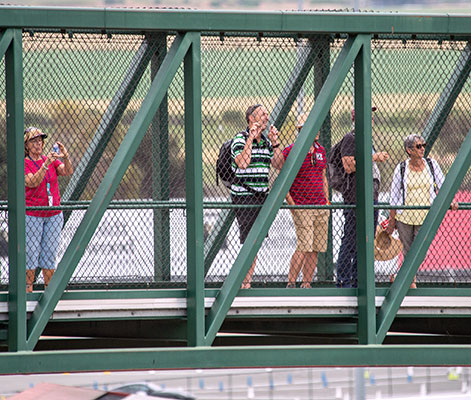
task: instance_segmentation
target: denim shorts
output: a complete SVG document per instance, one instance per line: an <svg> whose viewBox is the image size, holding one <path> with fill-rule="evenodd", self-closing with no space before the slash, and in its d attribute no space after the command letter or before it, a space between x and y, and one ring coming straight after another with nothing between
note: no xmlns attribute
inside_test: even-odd
<svg viewBox="0 0 471 400"><path fill-rule="evenodd" d="M60 240L61 231L63 226L63 213L50 217L38 217L26 215L26 222L25 226L26 232L26 269L33 270L39 267L43 269L55 269L57 252Z"/></svg>

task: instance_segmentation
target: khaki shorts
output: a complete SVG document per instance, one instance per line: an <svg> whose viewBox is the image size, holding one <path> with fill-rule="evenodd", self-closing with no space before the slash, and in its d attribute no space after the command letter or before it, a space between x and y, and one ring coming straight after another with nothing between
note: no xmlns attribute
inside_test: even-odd
<svg viewBox="0 0 471 400"><path fill-rule="evenodd" d="M292 210L292 214L296 232L297 240L296 250L303 252L325 252L327 248L328 226L330 210L312 209L303 209L301 210Z"/></svg>

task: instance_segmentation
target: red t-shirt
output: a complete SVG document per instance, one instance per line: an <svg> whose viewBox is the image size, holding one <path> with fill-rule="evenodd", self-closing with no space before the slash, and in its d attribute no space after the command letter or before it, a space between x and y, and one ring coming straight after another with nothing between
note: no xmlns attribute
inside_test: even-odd
<svg viewBox="0 0 471 400"><path fill-rule="evenodd" d="M49 203L47 189L47 183L49 183L49 189L53 199L53 206L60 206L60 197L57 172L57 168L63 163L59 160L55 160L49 167L43 180L40 185L34 188L25 187L26 207L33 206L49 206ZM25 176L30 173L36 174L43 164L46 157L42 156L40 160L34 161L28 157L25 158ZM27 210L25 215L41 217L50 217L61 213L61 210Z"/></svg>
<svg viewBox="0 0 471 400"><path fill-rule="evenodd" d="M296 205L324 205L328 202L324 195L323 186L323 171L326 167L327 163L325 148L316 142L315 145L315 151L312 155L314 162L313 166L311 162L311 153L307 154L295 179L289 191L293 200ZM293 144L283 150L283 153L285 160L293 147Z"/></svg>

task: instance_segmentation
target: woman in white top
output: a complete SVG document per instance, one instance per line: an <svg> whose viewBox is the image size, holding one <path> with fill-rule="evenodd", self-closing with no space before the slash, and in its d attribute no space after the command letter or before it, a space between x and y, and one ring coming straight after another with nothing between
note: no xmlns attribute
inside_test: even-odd
<svg viewBox="0 0 471 400"><path fill-rule="evenodd" d="M432 159L424 158L426 144L423 138L419 135L409 135L404 142L404 148L409 158L405 161L399 163L395 169L391 187L390 204L394 206L406 205L409 206L430 206L437 194L444 180L444 176L437 162ZM387 231L390 235L396 227L398 229L399 237L403 245L403 256L406 256L428 212L428 209L408 209L404 210L398 209L391 209ZM451 206L453 210L459 209L457 203L452 202ZM411 288L416 288L415 277Z"/></svg>

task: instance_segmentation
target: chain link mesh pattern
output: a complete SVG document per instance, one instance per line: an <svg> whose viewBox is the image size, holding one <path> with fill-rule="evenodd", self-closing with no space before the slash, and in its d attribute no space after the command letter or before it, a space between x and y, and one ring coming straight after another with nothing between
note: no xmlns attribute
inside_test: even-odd
<svg viewBox="0 0 471 400"><path fill-rule="evenodd" d="M86 33L62 33L37 32L23 34L25 127L36 126L48 134L42 155L47 155L56 141L64 144L74 168L74 175L58 178L64 213L64 222L55 262L60 261L79 225L88 203L92 199L150 87L150 83L173 40L174 36ZM228 189L216 179L215 167L221 144L247 128L245 111L251 104L262 104L268 111L268 125L277 123L280 146L283 150L296 140L296 117L310 111L322 84L346 40L322 36L304 38L227 34L223 36L203 35L201 43L202 73L202 113L205 256L207 285L221 285L241 249L238 222L231 219L234 209ZM165 287L186 285L186 251L184 93L183 66L171 84L167 96L131 162L109 208L102 219L69 283L70 288L113 286L132 287ZM466 73L470 60L467 42L433 38L417 40L386 37L372 40L372 103L378 108L374 114L373 137L375 151L388 153L389 159L378 164L381 177L379 204L389 205L395 168L407 158L403 141L410 135L420 135L427 144L427 154L446 175L470 126L470 81ZM417 275L418 283L470 283L469 209L448 212ZM252 282L254 286L283 286L287 284L291 259L298 243L290 209L284 207L278 213L260 250ZM320 133L319 142L327 151L352 129L353 67L333 102L329 116ZM342 208L333 209L326 253L320 253L313 281L318 285L336 283L336 269L345 223ZM410 180L412 204L410 214L415 219L419 213L417 208L430 206L426 175L417 174L417 181ZM402 255L374 263L377 283L388 283L402 264ZM0 177L6 182L5 118L1 118ZM469 203L471 183L468 173L456 197L457 202ZM2 285L8 284L8 267L2 243L0 280ZM0 219L1 243L7 232L7 212L4 206ZM379 208L379 223L387 218L389 207ZM334 191L330 199L335 205L342 202L341 195ZM278 171L271 167L269 178L270 185L275 181ZM0 91L5 102L5 84L1 82ZM6 185L2 186L1 198L6 201ZM217 232L228 232L218 242ZM399 243L399 234L395 232L392 238ZM453 88L459 93L454 101ZM304 281L301 273L297 285Z"/></svg>

